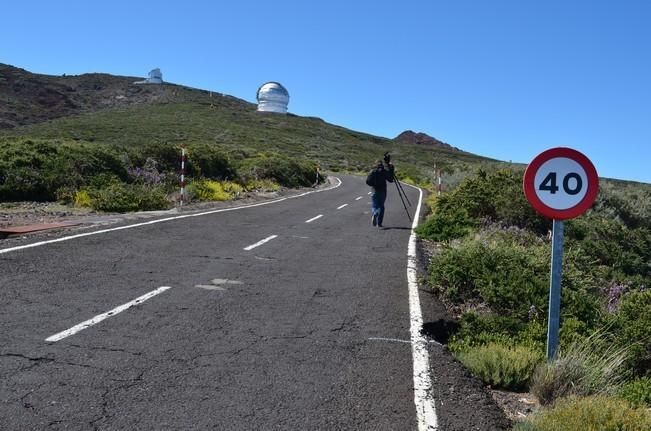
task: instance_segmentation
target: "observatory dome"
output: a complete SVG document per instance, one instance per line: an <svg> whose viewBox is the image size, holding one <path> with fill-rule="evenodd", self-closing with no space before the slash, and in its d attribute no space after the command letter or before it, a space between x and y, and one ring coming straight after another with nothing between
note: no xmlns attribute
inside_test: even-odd
<svg viewBox="0 0 651 431"><path fill-rule="evenodd" d="M285 114L287 111L289 100L289 94L286 88L278 82L267 82L258 89L256 97L258 104L258 111L263 112L272 112Z"/></svg>

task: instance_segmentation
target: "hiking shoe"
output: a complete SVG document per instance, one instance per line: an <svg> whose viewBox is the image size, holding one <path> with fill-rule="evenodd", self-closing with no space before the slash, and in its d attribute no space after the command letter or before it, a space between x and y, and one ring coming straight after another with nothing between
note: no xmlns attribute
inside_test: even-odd
<svg viewBox="0 0 651 431"><path fill-rule="evenodd" d="M372 217L372 225L375 226L377 225L377 215L373 214Z"/></svg>

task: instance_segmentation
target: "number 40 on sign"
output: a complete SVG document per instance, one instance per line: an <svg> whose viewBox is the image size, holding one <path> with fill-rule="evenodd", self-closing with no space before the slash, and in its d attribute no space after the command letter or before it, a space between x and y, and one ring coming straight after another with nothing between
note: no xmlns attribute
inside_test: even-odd
<svg viewBox="0 0 651 431"><path fill-rule="evenodd" d="M557 352L558 342L563 243L563 220L574 218L585 212L593 204L598 192L598 176L593 164L584 154L569 148L554 148L545 151L534 158L525 171L523 182L524 194L536 211L549 218L553 219L552 248L547 345L547 358L552 359Z"/></svg>

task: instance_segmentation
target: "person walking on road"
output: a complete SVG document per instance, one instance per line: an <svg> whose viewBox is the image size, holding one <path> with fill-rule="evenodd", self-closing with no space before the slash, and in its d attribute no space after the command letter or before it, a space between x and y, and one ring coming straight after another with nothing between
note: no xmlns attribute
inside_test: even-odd
<svg viewBox="0 0 651 431"><path fill-rule="evenodd" d="M371 196L372 204L372 225L375 226L382 227L385 210L384 204L387 196L387 182L394 182L394 167L390 162L390 158L388 154L385 154L384 161L378 160L375 167L368 175L366 181L367 185L372 186L372 192Z"/></svg>

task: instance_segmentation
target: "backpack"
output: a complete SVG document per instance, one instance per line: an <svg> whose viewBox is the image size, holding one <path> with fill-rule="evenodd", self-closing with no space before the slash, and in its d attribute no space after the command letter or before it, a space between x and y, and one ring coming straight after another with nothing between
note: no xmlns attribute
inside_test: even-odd
<svg viewBox="0 0 651 431"><path fill-rule="evenodd" d="M373 169L368 175L366 179L366 184L371 187L381 187L382 185L382 174L379 169Z"/></svg>

